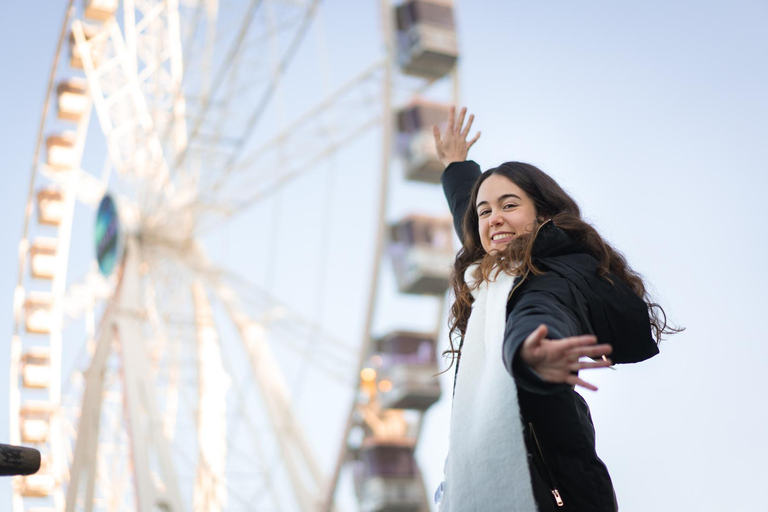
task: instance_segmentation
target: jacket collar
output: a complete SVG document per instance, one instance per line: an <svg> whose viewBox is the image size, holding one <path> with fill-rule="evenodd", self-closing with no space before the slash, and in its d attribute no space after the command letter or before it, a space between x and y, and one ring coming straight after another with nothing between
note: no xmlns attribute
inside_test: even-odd
<svg viewBox="0 0 768 512"><path fill-rule="evenodd" d="M576 241L563 230L556 226L550 218L542 224L537 234L532 251L533 258L546 258L571 254L587 254L585 247L580 243Z"/></svg>

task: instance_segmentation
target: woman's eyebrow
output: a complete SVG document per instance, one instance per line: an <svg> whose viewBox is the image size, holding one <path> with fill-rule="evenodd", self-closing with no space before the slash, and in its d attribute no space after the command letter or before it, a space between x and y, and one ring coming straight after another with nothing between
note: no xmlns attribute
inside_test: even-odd
<svg viewBox="0 0 768 512"><path fill-rule="evenodd" d="M521 198L515 194L508 194L500 195L496 202L500 202L508 198L515 198L519 200L521 200ZM478 208L483 205L489 205L489 201L482 201L478 203L477 202L476 208Z"/></svg>

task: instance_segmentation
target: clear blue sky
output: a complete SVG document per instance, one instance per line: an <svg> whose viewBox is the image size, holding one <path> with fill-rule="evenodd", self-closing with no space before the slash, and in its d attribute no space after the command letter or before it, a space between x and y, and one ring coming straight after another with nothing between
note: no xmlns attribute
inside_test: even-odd
<svg viewBox="0 0 768 512"><path fill-rule="evenodd" d="M530 161L550 173L579 200L586 215L646 278L672 320L688 329L663 344L661 355L645 364L592 375L601 391L587 395L596 423L599 452L612 472L622 512L698 510L707 512L764 510L759 491L768 479L768 405L762 394L768 350L759 322L766 309L768 247L763 217L768 166L768 4L758 1L736 1L540 2L464 0L457 7L461 55L462 99L476 115L476 126L484 134L470 155L486 168L510 159ZM64 6L29 2L5 4L0 17L0 64L3 70L0 136L2 155L0 274L0 323L11 336L11 303L30 164L47 79ZM356 72L336 57L366 38L376 22L361 18L359 25L342 19L360 0L327 0L325 18L333 69L348 77ZM450 407L446 398L431 411L418 455L430 489L439 481L447 442L447 423ZM7 349L0 351L0 440L7 438ZM0 482L0 501L9 505L7 482ZM395 204L397 210L409 210L410 204Z"/></svg>

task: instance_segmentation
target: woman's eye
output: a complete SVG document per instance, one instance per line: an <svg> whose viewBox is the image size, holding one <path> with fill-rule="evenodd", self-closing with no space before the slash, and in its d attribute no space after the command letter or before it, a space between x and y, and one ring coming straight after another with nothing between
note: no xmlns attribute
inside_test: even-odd
<svg viewBox="0 0 768 512"><path fill-rule="evenodd" d="M478 216L482 216L490 212L490 210L483 210L478 213Z"/></svg>
<svg viewBox="0 0 768 512"><path fill-rule="evenodd" d="M507 204L503 206L505 207L503 208L507 209L517 207L517 205L515 204Z"/></svg>

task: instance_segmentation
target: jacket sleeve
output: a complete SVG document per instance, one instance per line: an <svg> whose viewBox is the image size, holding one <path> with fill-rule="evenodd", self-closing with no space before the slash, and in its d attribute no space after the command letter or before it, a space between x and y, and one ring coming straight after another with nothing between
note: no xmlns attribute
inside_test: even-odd
<svg viewBox="0 0 768 512"><path fill-rule="evenodd" d="M502 356L505 367L515 380L517 387L535 394L552 394L571 389L570 385L563 383L552 383L544 381L539 375L524 362L520 353L520 348L527 337L542 323L548 327L548 338L554 340L581 334L580 324L573 312L549 292L541 290L527 290L515 304L508 316L506 324Z"/></svg>
<svg viewBox="0 0 768 512"><path fill-rule="evenodd" d="M462 221L469 202L471 190L478 178L481 174L480 167L476 162L470 160L462 162L453 162L446 168L441 177L441 181L443 188L453 219L455 229L459 238L463 244Z"/></svg>

